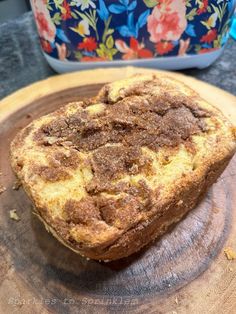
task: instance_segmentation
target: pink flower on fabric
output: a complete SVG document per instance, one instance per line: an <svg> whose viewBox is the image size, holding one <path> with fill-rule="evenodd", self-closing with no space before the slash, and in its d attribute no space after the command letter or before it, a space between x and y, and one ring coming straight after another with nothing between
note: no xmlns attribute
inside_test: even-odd
<svg viewBox="0 0 236 314"><path fill-rule="evenodd" d="M34 13L35 17L36 23L40 37L52 43L55 39L56 32L56 28L52 21L50 17L50 15L46 6L45 0L39 0L37 1L33 0L32 3Z"/></svg>
<svg viewBox="0 0 236 314"><path fill-rule="evenodd" d="M169 41L174 40L172 41L178 40L184 31L187 25L187 21L185 16L186 12L185 0L160 0L157 6L155 6L151 14L148 18L147 23L147 28L150 35L150 41L156 43L162 40Z"/></svg>
<svg viewBox="0 0 236 314"><path fill-rule="evenodd" d="M148 49L145 48L144 45L139 43L134 37L130 37L130 46L129 46L122 40L116 40L115 43L116 48L122 53L123 53L122 58L124 60L128 60L142 58L140 59L152 58L153 56L153 52Z"/></svg>

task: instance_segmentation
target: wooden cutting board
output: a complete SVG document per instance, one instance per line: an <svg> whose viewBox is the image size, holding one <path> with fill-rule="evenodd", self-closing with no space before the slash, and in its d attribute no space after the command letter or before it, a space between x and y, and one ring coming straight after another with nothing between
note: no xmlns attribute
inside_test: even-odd
<svg viewBox="0 0 236 314"><path fill-rule="evenodd" d="M100 263L93 261L88 261L64 247L47 232L42 224L31 212L31 203L22 189L16 190L11 189L15 180L9 164L9 145L16 132L39 116L51 112L67 102L95 95L104 83L125 77L137 72L144 73L157 71L127 67L128 68L101 69L57 76L36 83L19 91L0 101L0 181L7 189L0 197L0 309L0 313L81 313L171 313L210 313L215 314L236 313L236 260L230 261L226 259L223 248L232 247L236 252L236 158L233 159L227 169L209 191L202 203L171 231L162 238L135 255L119 261L108 263ZM206 99L220 108L236 125L236 98L222 90L190 77L175 73L168 74L181 80L195 89ZM21 220L17 222L9 218L9 212L15 208Z"/></svg>

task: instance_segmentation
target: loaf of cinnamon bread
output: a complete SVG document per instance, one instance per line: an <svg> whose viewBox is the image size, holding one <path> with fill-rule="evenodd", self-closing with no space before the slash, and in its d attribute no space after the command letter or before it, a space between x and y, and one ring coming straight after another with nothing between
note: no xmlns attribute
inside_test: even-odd
<svg viewBox="0 0 236 314"><path fill-rule="evenodd" d="M138 75L105 85L95 98L71 103L50 114L37 119L17 134L11 145L11 158L12 166L26 191L34 203L38 216L56 238L71 249L86 257L99 260L115 260L129 255L139 250L148 243L164 233L194 207L222 172L235 152L236 145L235 130L231 124L220 111L208 103L195 92L184 84L161 73L160 75Z"/></svg>

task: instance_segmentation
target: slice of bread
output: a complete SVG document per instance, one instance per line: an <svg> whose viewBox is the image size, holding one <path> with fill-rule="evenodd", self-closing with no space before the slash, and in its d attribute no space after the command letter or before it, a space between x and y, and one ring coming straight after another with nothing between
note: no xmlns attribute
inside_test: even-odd
<svg viewBox="0 0 236 314"><path fill-rule="evenodd" d="M105 85L95 98L70 104L50 114L37 119L17 134L11 146L11 158L12 166L34 204L39 217L56 238L68 247L86 257L101 260L114 260L130 255L165 232L169 227L178 221L197 204L208 188L222 172L235 152L236 145L234 128L221 112L209 104L190 88L163 74L157 75L138 75Z"/></svg>

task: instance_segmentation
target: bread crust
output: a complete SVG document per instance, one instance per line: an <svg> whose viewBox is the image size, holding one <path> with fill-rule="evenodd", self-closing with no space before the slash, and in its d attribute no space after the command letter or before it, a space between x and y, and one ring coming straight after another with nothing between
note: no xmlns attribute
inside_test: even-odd
<svg viewBox="0 0 236 314"><path fill-rule="evenodd" d="M44 223L46 228L61 242L74 251L89 258L100 260L113 260L125 257L137 251L167 231L188 213L197 204L223 171L234 154L236 146L234 129L221 112L206 102L187 86L165 75L139 75L104 86L96 98L82 102L72 103L57 111L35 121L18 133L11 145L11 161L12 167L35 206L37 215Z"/></svg>

